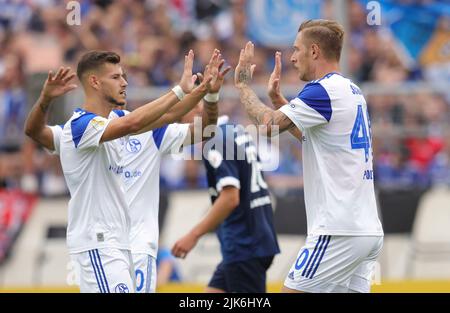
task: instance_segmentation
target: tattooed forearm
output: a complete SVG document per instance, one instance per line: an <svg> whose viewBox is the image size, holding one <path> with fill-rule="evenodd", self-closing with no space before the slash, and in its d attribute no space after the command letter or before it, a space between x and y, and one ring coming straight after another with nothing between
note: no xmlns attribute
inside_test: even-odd
<svg viewBox="0 0 450 313"><path fill-rule="evenodd" d="M42 112L42 113L46 114L48 112L49 108L49 103L41 103L40 102L39 107Z"/></svg>
<svg viewBox="0 0 450 313"><path fill-rule="evenodd" d="M210 138L215 135L213 131L212 133L210 128L208 131L205 131L206 128L217 124L218 114L218 108L217 103L212 103L204 101L205 105L203 107L203 111L202 116L201 123L195 122L191 123L189 127L190 129L189 134L190 132L189 140L184 142L183 145L185 146L198 143L199 142Z"/></svg>
<svg viewBox="0 0 450 313"><path fill-rule="evenodd" d="M215 124L217 123L218 113L218 108L217 103L213 103L207 102L205 101L203 117L203 123L206 125L210 125Z"/></svg>
<svg viewBox="0 0 450 313"><path fill-rule="evenodd" d="M46 97L41 94L37 101L36 101L35 105L38 106L42 113L46 114L48 111L51 103L51 99L50 99Z"/></svg>
<svg viewBox="0 0 450 313"><path fill-rule="evenodd" d="M240 100L244 105L248 115L252 122L258 126L262 126L265 131L267 135L272 136L282 132L286 130L289 130L295 126L291 120L283 113L279 111L275 111L266 106L262 103L254 92L248 87L241 87L240 90Z"/></svg>
<svg viewBox="0 0 450 313"><path fill-rule="evenodd" d="M240 99L244 106L246 110L249 117L254 124L258 125L265 124L264 121L265 116L273 111L262 103L252 89L248 87L244 87L240 89Z"/></svg>
<svg viewBox="0 0 450 313"><path fill-rule="evenodd" d="M217 124L218 114L218 108L217 103L212 103L205 101L202 124L203 125L202 130L202 140L205 140L210 138L215 135L215 131L211 132L209 131L205 131L205 128L211 125L215 125Z"/></svg>
<svg viewBox="0 0 450 313"><path fill-rule="evenodd" d="M239 83L248 84L251 82L251 72L250 67L246 68L244 68L240 69L238 77L238 81Z"/></svg>

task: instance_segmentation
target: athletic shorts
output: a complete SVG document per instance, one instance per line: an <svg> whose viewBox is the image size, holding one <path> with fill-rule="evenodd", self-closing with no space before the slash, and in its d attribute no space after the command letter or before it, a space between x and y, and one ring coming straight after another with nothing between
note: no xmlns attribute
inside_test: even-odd
<svg viewBox="0 0 450 313"><path fill-rule="evenodd" d="M257 293L262 293L266 292L266 272L270 266L273 260L273 255L268 257L256 258L239 262L225 263L221 262L217 267L208 285L210 287L220 289L226 292Z"/></svg>
<svg viewBox="0 0 450 313"><path fill-rule="evenodd" d="M322 235L318 236L308 236L304 247L300 249L297 258L291 268L285 280L284 285L289 288L305 292L317 293L322 292L355 292L366 293L370 292L371 281L377 258L381 250L383 243L383 237L370 236L341 236Z"/></svg>
<svg viewBox="0 0 450 313"><path fill-rule="evenodd" d="M134 254L133 252L132 257L135 271L136 291L138 293L154 293L156 288L157 271L156 268L156 259L150 255L146 254Z"/></svg>
<svg viewBox="0 0 450 313"><path fill-rule="evenodd" d="M102 248L100 249L95 249L78 253L70 254L71 260L75 264L76 274L79 280L80 288L80 292L85 293L132 293L135 289L133 264L132 263L130 251L113 248Z"/></svg>

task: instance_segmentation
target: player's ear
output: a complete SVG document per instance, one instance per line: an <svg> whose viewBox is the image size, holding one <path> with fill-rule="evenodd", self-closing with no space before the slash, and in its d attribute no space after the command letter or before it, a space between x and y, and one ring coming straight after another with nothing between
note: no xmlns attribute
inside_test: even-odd
<svg viewBox="0 0 450 313"><path fill-rule="evenodd" d="M97 76L94 74L88 74L87 79L89 85L96 90L99 90L100 87L100 83Z"/></svg>
<svg viewBox="0 0 450 313"><path fill-rule="evenodd" d="M319 57L320 53L320 48L317 44L313 43L311 46L311 50L310 51L312 58L312 59L316 60Z"/></svg>

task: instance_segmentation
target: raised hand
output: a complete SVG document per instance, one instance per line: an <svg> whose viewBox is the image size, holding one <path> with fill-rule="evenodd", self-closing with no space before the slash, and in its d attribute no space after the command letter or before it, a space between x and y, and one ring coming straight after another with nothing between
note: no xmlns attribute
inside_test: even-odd
<svg viewBox="0 0 450 313"><path fill-rule="evenodd" d="M205 69L205 75L211 75L211 81L208 85L208 93L218 93L223 84L225 76L231 69L228 65L223 71L222 69L225 61L222 57L219 50L215 49L207 66ZM198 78L199 76L200 81L203 81L203 75L197 72Z"/></svg>
<svg viewBox="0 0 450 313"><path fill-rule="evenodd" d="M51 100L64 94L78 87L76 84L70 82L75 76L76 74L70 70L70 67L65 68L61 66L55 75L52 71L49 71L48 76L45 82L41 93L44 98L48 100Z"/></svg>
<svg viewBox="0 0 450 313"><path fill-rule="evenodd" d="M268 94L271 99L275 99L281 96L280 86L281 72L282 65L281 62L281 52L276 52L275 55L275 65L273 71L270 76L268 83Z"/></svg>
<svg viewBox="0 0 450 313"><path fill-rule="evenodd" d="M194 53L191 49L188 54L188 55L185 56L184 68L183 72L179 85L182 89L185 94L190 93L193 89L195 85L195 82L197 78L197 75L193 75L192 73L194 57Z"/></svg>
<svg viewBox="0 0 450 313"><path fill-rule="evenodd" d="M250 40L246 45L244 49L241 49L240 53L239 62L235 70L235 86L239 88L246 86L251 82L252 76L256 65L252 64L254 55L254 45Z"/></svg>

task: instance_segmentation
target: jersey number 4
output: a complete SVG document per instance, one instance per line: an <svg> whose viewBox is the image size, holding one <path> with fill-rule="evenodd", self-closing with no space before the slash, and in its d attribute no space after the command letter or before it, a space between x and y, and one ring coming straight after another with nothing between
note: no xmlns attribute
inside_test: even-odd
<svg viewBox="0 0 450 313"><path fill-rule="evenodd" d="M369 117L367 112L368 127L367 128L363 112L362 105L358 105L357 112L356 120L355 120L351 135L351 149L364 149L365 157L365 162L368 162L371 144L370 142L371 134L371 130Z"/></svg>

